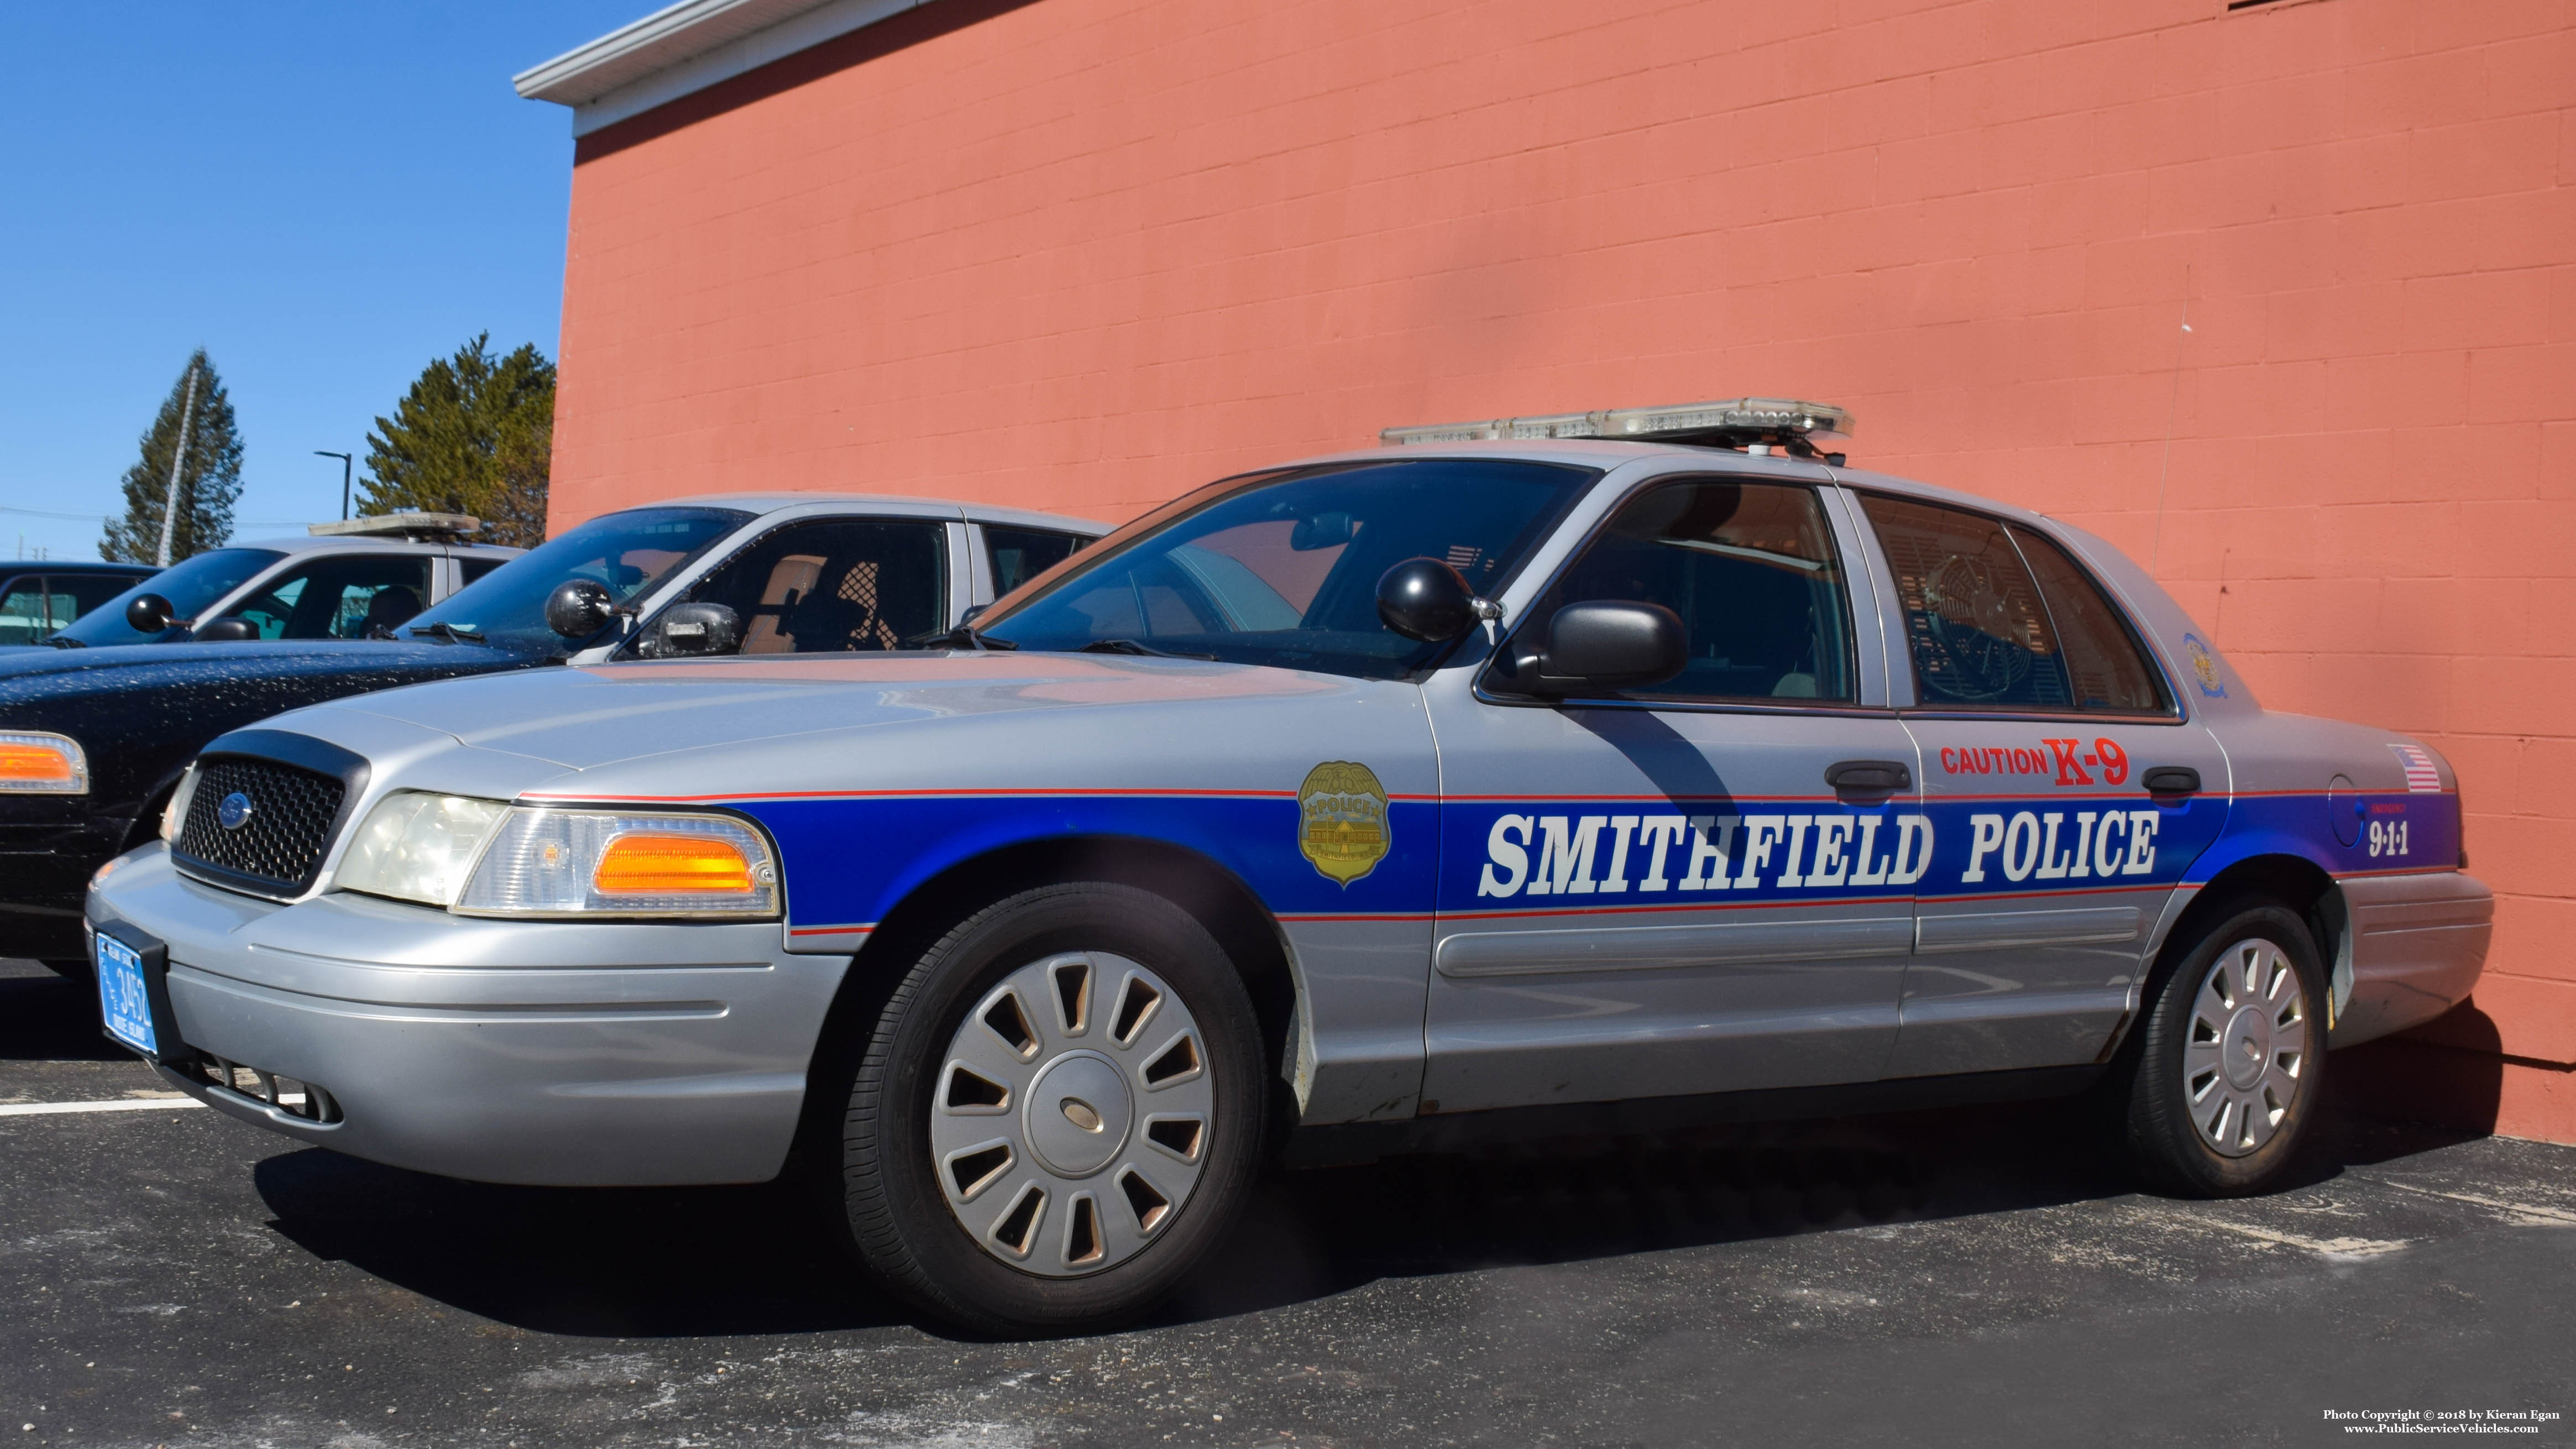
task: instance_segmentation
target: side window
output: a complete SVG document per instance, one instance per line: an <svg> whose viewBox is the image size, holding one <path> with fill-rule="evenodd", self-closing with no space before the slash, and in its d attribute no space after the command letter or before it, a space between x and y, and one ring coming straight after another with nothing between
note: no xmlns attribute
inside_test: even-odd
<svg viewBox="0 0 2576 1449"><path fill-rule="evenodd" d="M1688 664L1677 678L1628 697L1682 701L1807 700L1850 702L1855 699L1846 584L1814 490L1792 485L1711 479L1659 486L1624 505L1531 617L1543 618L1564 604L1601 600L1649 602L1672 608L1687 626Z"/></svg>
<svg viewBox="0 0 2576 1449"><path fill-rule="evenodd" d="M139 581L139 576L112 574L84 574L72 576L55 576L50 581L50 589L58 598L67 592L72 598L73 617L77 617L108 602Z"/></svg>
<svg viewBox="0 0 2576 1449"><path fill-rule="evenodd" d="M720 603L733 610L743 624L742 654L771 654L890 650L917 647L945 625L944 525L935 522L834 520L789 525L768 535L720 566L690 592L692 601Z"/></svg>
<svg viewBox="0 0 2576 1449"><path fill-rule="evenodd" d="M457 556L460 573L459 590L471 585L511 560L505 558L475 556Z"/></svg>
<svg viewBox="0 0 2576 1449"><path fill-rule="evenodd" d="M424 607L430 592L430 556L423 554L357 554L319 560L282 574L231 613L251 623L261 639L363 638L403 624Z"/></svg>
<svg viewBox="0 0 2576 1449"><path fill-rule="evenodd" d="M23 645L39 643L69 618L57 620L52 617L52 600L43 577L21 576L8 581L5 593L0 593L0 645Z"/></svg>
<svg viewBox="0 0 2576 1449"><path fill-rule="evenodd" d="M1079 536L1048 530L1010 528L987 524L980 525L994 582L995 597L1006 594L1030 578L1070 556L1088 541Z"/></svg>
<svg viewBox="0 0 2576 1449"><path fill-rule="evenodd" d="M1894 571L1921 702L1927 708L2164 713L2172 707L2160 680L2145 660L2121 615L2069 556L2046 539L1975 513L1866 493L1861 500Z"/></svg>

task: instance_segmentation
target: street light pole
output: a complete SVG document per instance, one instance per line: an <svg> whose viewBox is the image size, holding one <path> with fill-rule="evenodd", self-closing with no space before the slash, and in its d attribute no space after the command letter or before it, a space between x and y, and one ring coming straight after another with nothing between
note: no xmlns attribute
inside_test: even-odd
<svg viewBox="0 0 2576 1449"><path fill-rule="evenodd" d="M348 453L333 452L328 450L313 450L317 456L337 457L344 462L344 473L342 520L346 521L350 517L351 497L351 476L353 464L352 455Z"/></svg>

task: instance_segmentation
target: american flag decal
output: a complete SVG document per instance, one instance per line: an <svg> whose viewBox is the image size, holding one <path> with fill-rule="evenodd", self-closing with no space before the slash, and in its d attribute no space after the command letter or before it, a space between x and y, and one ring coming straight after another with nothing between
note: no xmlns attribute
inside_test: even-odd
<svg viewBox="0 0 2576 1449"><path fill-rule="evenodd" d="M2397 754L2403 767L2408 791L2412 793L2440 793L2442 789L2438 770L2428 752L2419 746L2404 744L2393 744L2389 747Z"/></svg>

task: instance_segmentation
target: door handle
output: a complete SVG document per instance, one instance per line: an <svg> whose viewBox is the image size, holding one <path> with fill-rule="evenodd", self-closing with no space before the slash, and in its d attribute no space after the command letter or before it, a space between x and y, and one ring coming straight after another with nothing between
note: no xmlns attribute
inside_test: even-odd
<svg viewBox="0 0 2576 1449"><path fill-rule="evenodd" d="M2160 766L2147 769L2140 778L2144 788L2152 795L2192 795L2201 790L2201 779L2197 769L2185 766Z"/></svg>
<svg viewBox="0 0 2576 1449"><path fill-rule="evenodd" d="M1912 782L1909 766L1901 762L1876 760L1854 760L1835 763L1824 771L1824 781L1839 794L1862 795L1885 795L1909 788Z"/></svg>

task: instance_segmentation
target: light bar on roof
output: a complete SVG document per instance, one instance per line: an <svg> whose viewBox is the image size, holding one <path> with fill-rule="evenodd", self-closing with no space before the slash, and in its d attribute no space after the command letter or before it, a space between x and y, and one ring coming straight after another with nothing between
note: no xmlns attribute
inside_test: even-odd
<svg viewBox="0 0 2576 1449"><path fill-rule="evenodd" d="M1855 427L1851 415L1843 409L1815 402L1752 397L1692 404L1517 417L1460 423L1386 428L1380 437L1388 445L1438 444L1486 440L1536 440L1558 438L1592 438L1649 441L1702 441L1734 444L1765 441L1808 442L1819 436L1848 437Z"/></svg>
<svg viewBox="0 0 2576 1449"><path fill-rule="evenodd" d="M413 511L402 511L308 525L308 533L314 536L401 537L435 536L462 537L481 531L482 521L470 515Z"/></svg>

